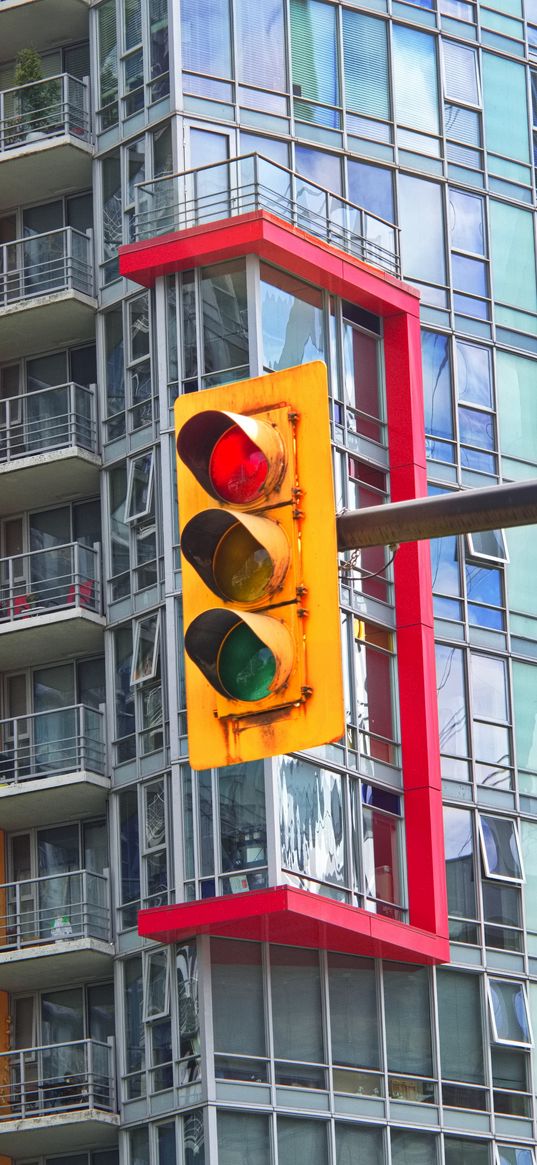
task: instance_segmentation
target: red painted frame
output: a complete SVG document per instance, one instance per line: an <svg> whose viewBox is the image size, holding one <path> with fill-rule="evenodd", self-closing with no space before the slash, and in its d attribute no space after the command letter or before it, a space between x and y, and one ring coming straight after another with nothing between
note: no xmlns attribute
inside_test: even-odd
<svg viewBox="0 0 537 1165"><path fill-rule="evenodd" d="M198 933L262 939L426 963L449 961L449 952L433 620L431 571L428 542L401 545L394 562L397 647L409 906L408 924L287 886L146 910L139 913L139 934L168 943ZM425 447L418 292L406 284L263 210L135 243L120 248L120 273L149 288L159 276L252 254L383 317L388 439L391 497L395 501L426 495Z"/></svg>

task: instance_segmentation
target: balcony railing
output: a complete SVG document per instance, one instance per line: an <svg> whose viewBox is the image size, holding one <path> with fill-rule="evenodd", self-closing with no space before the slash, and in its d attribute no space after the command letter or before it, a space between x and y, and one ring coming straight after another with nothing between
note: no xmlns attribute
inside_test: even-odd
<svg viewBox="0 0 537 1165"><path fill-rule="evenodd" d="M85 387L72 382L20 395L0 401L0 463L59 449L79 447L96 454L98 446L97 434L95 386Z"/></svg>
<svg viewBox="0 0 537 1165"><path fill-rule="evenodd" d="M70 707L7 719L0 722L0 785L20 784L26 781L62 775L86 770L101 775L105 773L104 723L101 711L82 705L75 705Z"/></svg>
<svg viewBox="0 0 537 1165"><path fill-rule="evenodd" d="M0 1121L30 1118L64 1111L98 1109L114 1111L116 1107L112 1044L87 1039L63 1044L55 1044L8 1052L0 1054Z"/></svg>
<svg viewBox="0 0 537 1165"><path fill-rule="evenodd" d="M61 940L92 938L107 942L111 941L111 915L109 901L109 884L108 877L86 870L59 874L0 885L0 957L6 949L20 949Z"/></svg>
<svg viewBox="0 0 537 1165"><path fill-rule="evenodd" d="M89 104L87 85L82 81L67 74L62 74L0 92L0 153L18 148L25 144L70 134L87 142L90 138Z"/></svg>
<svg viewBox="0 0 537 1165"><path fill-rule="evenodd" d="M71 227L65 227L58 230L5 243L0 246L0 309L19 301L69 290L74 290L92 296L94 289L91 237Z"/></svg>
<svg viewBox="0 0 537 1165"><path fill-rule="evenodd" d="M76 542L6 558L0 560L0 624L17 620L21 620L66 608L78 606L97 613L101 613L100 558L100 546L88 547Z"/></svg>
<svg viewBox="0 0 537 1165"><path fill-rule="evenodd" d="M393 224L258 154L249 154L218 163L140 183L136 188L135 238L139 240L258 210L266 210L358 258L383 269L396 276L400 274L398 228Z"/></svg>

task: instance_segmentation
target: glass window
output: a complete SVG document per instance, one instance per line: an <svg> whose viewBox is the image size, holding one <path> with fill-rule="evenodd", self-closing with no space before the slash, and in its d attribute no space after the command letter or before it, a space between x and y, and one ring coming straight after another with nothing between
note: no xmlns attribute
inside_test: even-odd
<svg viewBox="0 0 537 1165"><path fill-rule="evenodd" d="M119 273L118 266L117 250L122 241L122 212L120 155L118 150L102 159L102 223L103 257L105 268L105 284L117 278Z"/></svg>
<svg viewBox="0 0 537 1165"><path fill-rule="evenodd" d="M346 883L342 779L339 775L300 760L284 757L279 761L280 781L280 833L283 867L322 882L344 885Z"/></svg>
<svg viewBox="0 0 537 1165"><path fill-rule="evenodd" d="M383 1165L385 1160L382 1129L378 1128L370 1128L366 1126L336 1122L336 1165L379 1165Z"/></svg>
<svg viewBox="0 0 537 1165"><path fill-rule="evenodd" d="M266 884L266 874L259 869L267 864L266 839L266 819L264 769L261 761L227 767L218 772L219 819L220 825L220 855L221 869L229 876L222 880L224 893L260 888Z"/></svg>
<svg viewBox="0 0 537 1165"><path fill-rule="evenodd" d="M537 361L514 353L498 350L496 357L497 363L497 385L499 421L502 438L502 450L504 458L513 458L533 466L537 465L537 410L533 408L537 373ZM522 465L517 472L517 476L521 475ZM526 535L522 531L522 537L527 541ZM529 471L534 476L534 468Z"/></svg>
<svg viewBox="0 0 537 1165"><path fill-rule="evenodd" d="M439 441L427 441L429 456L437 460L453 460L453 452L451 444L446 444L453 441L453 419L451 381L451 351L448 337L439 333L421 330L425 417L425 428L427 435L443 439Z"/></svg>
<svg viewBox="0 0 537 1165"><path fill-rule="evenodd" d="M430 1076L432 1072L431 1016L429 994L429 972L426 968L394 963L384 962L384 983L385 1013L388 1068L390 1072Z"/></svg>
<svg viewBox="0 0 537 1165"><path fill-rule="evenodd" d="M97 10L98 28L99 68L98 70L99 82L100 126L103 130L117 123L118 117L117 99L118 95L118 57L115 0L106 0Z"/></svg>
<svg viewBox="0 0 537 1165"><path fill-rule="evenodd" d="M468 1140L452 1137L445 1137L445 1165L490 1165L489 1146L487 1142L482 1142L472 1139Z"/></svg>
<svg viewBox="0 0 537 1165"><path fill-rule="evenodd" d="M121 871L121 901L124 905L132 904L132 911L122 911L124 926L136 926L137 910L139 906L140 894L140 863L139 828L137 794L135 789L124 790L119 796L120 814L120 849Z"/></svg>
<svg viewBox="0 0 537 1165"><path fill-rule="evenodd" d="M325 349L321 292L291 276L262 264L261 269L262 281L261 285L264 364L269 371L276 371L314 360L323 359Z"/></svg>
<svg viewBox="0 0 537 1165"><path fill-rule="evenodd" d="M349 159L347 163L349 198L354 203L390 222L394 222L393 181L393 175L390 169L377 166L367 162L357 161Z"/></svg>
<svg viewBox="0 0 537 1165"><path fill-rule="evenodd" d="M438 89L435 39L432 35L401 25L393 24L393 65L396 121L401 125L433 134L439 133Z"/></svg>
<svg viewBox="0 0 537 1165"><path fill-rule="evenodd" d="M201 271L201 306L203 321L203 352L205 373L213 374L227 369L248 366L248 334L245 262L241 259L234 263L205 268ZM206 375L204 382L205 388L222 381Z"/></svg>
<svg viewBox="0 0 537 1165"><path fill-rule="evenodd" d="M521 982L514 982L506 980L489 978L487 982L489 1013L492 1030L493 1038L497 1043L524 1045L532 1045L532 1038L526 996L524 986Z"/></svg>
<svg viewBox="0 0 537 1165"><path fill-rule="evenodd" d="M481 1085L484 1080L484 1066L481 1021L480 983L479 976L448 970L437 971L437 981L442 1075L446 1080L463 1081Z"/></svg>
<svg viewBox="0 0 537 1165"><path fill-rule="evenodd" d="M399 174L399 203L403 275L410 280L423 281L427 283L444 285L446 280L445 268L444 224L441 188L439 184L404 174Z"/></svg>
<svg viewBox="0 0 537 1165"><path fill-rule="evenodd" d="M462 650L438 643L436 652L437 691L438 695L440 740L441 752L458 756L466 756L468 749L466 698L464 674L464 658Z"/></svg>
<svg viewBox="0 0 537 1165"><path fill-rule="evenodd" d="M392 1165L436 1165L437 1160L436 1143L436 1138L433 1136L391 1128L391 1155Z"/></svg>
<svg viewBox="0 0 537 1165"><path fill-rule="evenodd" d="M333 1064L348 1067L375 1069L380 1068L379 1028L375 968L374 961L329 952L328 957L328 978L330 998L330 1021L332 1052ZM338 1087L335 1079L333 1087ZM360 1006L355 1005L359 998Z"/></svg>
<svg viewBox="0 0 537 1165"><path fill-rule="evenodd" d="M362 807L362 834L363 838L362 863L368 909L373 909L389 917L398 917L398 912L393 908L402 903L400 839L400 823L395 815L399 813L399 797L363 783L361 787ZM353 808L355 819L358 815L356 804L357 789L356 787ZM355 854L355 862L359 866L359 855Z"/></svg>
<svg viewBox="0 0 537 1165"><path fill-rule="evenodd" d="M231 42L229 0L183 0L181 7L181 24L183 63L185 69L222 77L231 77Z"/></svg>
<svg viewBox="0 0 537 1165"><path fill-rule="evenodd" d="M481 813L478 817L480 833L481 849L485 870L487 877L512 881L523 881L523 869L517 828L515 823L512 819L493 816Z"/></svg>
<svg viewBox="0 0 537 1165"><path fill-rule="evenodd" d="M159 651L160 612L156 613L134 622L134 641L131 678L131 684L136 684L154 678L156 674Z"/></svg>
<svg viewBox="0 0 537 1165"><path fill-rule="evenodd" d="M456 344L457 366L457 394L460 402L476 404L486 408L493 408L492 363L492 353L491 349L457 340ZM478 237L482 227L482 219L481 215L477 218L478 226Z"/></svg>
<svg viewBox="0 0 537 1165"><path fill-rule="evenodd" d="M484 211L484 202L481 197L450 188L449 190L450 232L451 245L456 249L473 252L479 255L485 255Z"/></svg>
<svg viewBox="0 0 537 1165"><path fill-rule="evenodd" d="M132 1098L143 1096L145 1092L143 1070L145 1063L145 1040L143 1016L142 958L138 955L126 960L124 964L125 985L124 989L125 1027L125 1063L127 1075L127 1097Z"/></svg>
<svg viewBox="0 0 537 1165"><path fill-rule="evenodd" d="M321 987L318 952L300 948L271 946L271 978L274 1045L275 1057L290 1061L312 1061L319 1064L324 1062Z"/></svg>
<svg viewBox="0 0 537 1165"><path fill-rule="evenodd" d="M474 845L472 813L468 810L445 806L444 812L445 850L449 914L459 919L474 920L477 915L476 888L476 877L474 861ZM453 938L462 941L476 941L475 928L466 928L458 924L451 932Z"/></svg>
<svg viewBox="0 0 537 1165"><path fill-rule="evenodd" d="M105 340L105 365L107 416L116 418L115 422L109 421L107 428L109 440L121 436L125 430L124 412L125 400L124 353L122 308L119 306L104 314Z"/></svg>
<svg viewBox="0 0 537 1165"><path fill-rule="evenodd" d="M346 98L345 102L347 109L355 113L387 120L390 116L390 105L388 73L387 34L387 22L359 12L345 8L342 10L343 24L343 44ZM377 212L384 217L391 217L378 208Z"/></svg>
<svg viewBox="0 0 537 1165"><path fill-rule="evenodd" d="M477 54L476 49L443 38L442 44L444 63L444 90L446 98L467 103L479 104L479 84Z"/></svg>
<svg viewBox="0 0 537 1165"><path fill-rule="evenodd" d="M292 89L295 99L295 113L298 119L331 126L339 124L339 116L325 106L335 106L339 104L336 22L336 8L316 0L291 0L290 10L291 26Z"/></svg>
<svg viewBox="0 0 537 1165"><path fill-rule="evenodd" d="M218 1147L218 1165L266 1165L270 1165L270 1137L268 1116L249 1113L219 1111L217 1117ZM193 1157L191 1165L197 1165Z"/></svg>
<svg viewBox="0 0 537 1165"><path fill-rule="evenodd" d="M395 759L393 743L395 739L392 640L391 634L379 627L355 618L354 623L355 652L354 657L356 688L356 721L360 736L361 751L367 756L393 763Z"/></svg>
<svg viewBox="0 0 537 1165"><path fill-rule="evenodd" d="M517 760L519 769L537 772L537 707L535 699L537 676L535 665L516 660L512 662L513 676L513 694L515 717L515 732L517 751Z"/></svg>
<svg viewBox="0 0 537 1165"><path fill-rule="evenodd" d="M487 147L488 151L511 158L529 161L528 107L525 70L524 65L485 51L482 55L483 65L483 100Z"/></svg>
<svg viewBox="0 0 537 1165"><path fill-rule="evenodd" d="M169 1011L169 970L168 951L165 949L147 953L145 961L144 999L144 1019L151 1020L166 1015Z"/></svg>
<svg viewBox="0 0 537 1165"><path fill-rule="evenodd" d="M211 939L211 970L215 1053L263 1057L266 1055L263 985L263 974L260 945L254 943ZM219 1076L219 1061L217 1060L216 1071Z"/></svg>
<svg viewBox="0 0 537 1165"><path fill-rule="evenodd" d="M497 303L510 305L520 310L535 313L537 309L537 290L535 260L535 248L532 212L491 199L489 203L491 238L491 252L494 298ZM500 90L497 95L501 98L503 110L508 111L504 93ZM509 110L508 121L512 122L512 114ZM497 57L501 63L511 63ZM511 313L506 319L512 323Z"/></svg>
<svg viewBox="0 0 537 1165"><path fill-rule="evenodd" d="M311 1165L326 1165L328 1148L327 1137L329 1126L327 1122L283 1117L278 1117L278 1159L279 1165L302 1165L306 1161Z"/></svg>
<svg viewBox="0 0 537 1165"><path fill-rule="evenodd" d="M237 20L238 66L239 80L246 84L269 89L285 91L287 87L285 53L284 49L285 39L284 6L282 0L260 0L254 5L248 0L238 0L236 7Z"/></svg>
<svg viewBox="0 0 537 1165"><path fill-rule="evenodd" d="M470 655L471 665L472 693L473 712L474 716L504 722L508 721L508 680L505 660L473 653Z"/></svg>
<svg viewBox="0 0 537 1165"><path fill-rule="evenodd" d="M128 461L128 484L126 506L126 521L136 521L149 514L151 505L153 478L153 451Z"/></svg>
<svg viewBox="0 0 537 1165"><path fill-rule="evenodd" d="M508 558L504 535L502 529L482 532L474 532L467 535L467 540L470 553L473 557L506 562Z"/></svg>
<svg viewBox="0 0 537 1165"><path fill-rule="evenodd" d="M535 1165L535 1161L533 1149L519 1146L497 1145L495 1147L496 1158L495 1165Z"/></svg>

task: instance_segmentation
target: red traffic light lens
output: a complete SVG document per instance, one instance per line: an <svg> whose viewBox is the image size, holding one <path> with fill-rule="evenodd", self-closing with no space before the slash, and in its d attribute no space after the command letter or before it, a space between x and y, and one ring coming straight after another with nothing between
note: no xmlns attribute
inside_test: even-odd
<svg viewBox="0 0 537 1165"><path fill-rule="evenodd" d="M234 424L225 431L215 444L210 458L208 470L211 483L215 491L223 501L243 505L253 501L259 496L266 481L269 467L266 456L244 431Z"/></svg>

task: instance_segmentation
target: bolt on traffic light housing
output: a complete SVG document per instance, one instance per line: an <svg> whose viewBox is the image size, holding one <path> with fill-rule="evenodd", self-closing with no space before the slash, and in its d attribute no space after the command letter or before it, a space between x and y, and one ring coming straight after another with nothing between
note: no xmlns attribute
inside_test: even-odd
<svg viewBox="0 0 537 1165"><path fill-rule="evenodd" d="M336 526L332 474L326 369L320 361L269 375L178 398L175 404L178 497L183 574L186 685L190 760L194 769L225 765L309 747L340 738L344 728L337 570Z"/></svg>

